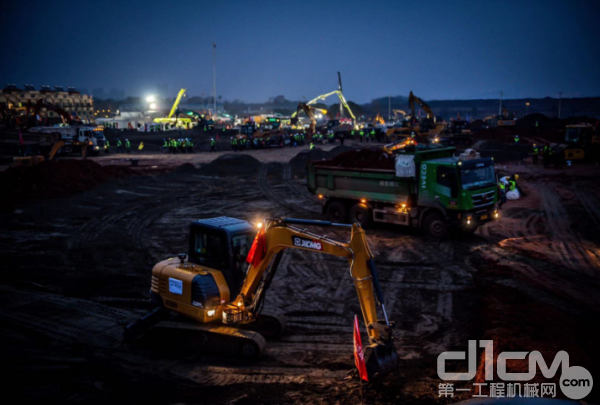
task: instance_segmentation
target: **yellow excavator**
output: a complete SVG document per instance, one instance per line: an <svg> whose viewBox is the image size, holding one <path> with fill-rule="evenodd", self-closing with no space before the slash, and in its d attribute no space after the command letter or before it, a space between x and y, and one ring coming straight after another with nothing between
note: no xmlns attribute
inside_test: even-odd
<svg viewBox="0 0 600 405"><path fill-rule="evenodd" d="M316 120L314 114L315 111L320 111L323 115L327 114L327 110L313 107L307 103L300 102L297 107L297 109L292 115L290 121L291 125L297 125L299 120L298 115L302 110L310 120L310 125L307 134L309 139L315 134L316 128Z"/></svg>
<svg viewBox="0 0 600 405"><path fill-rule="evenodd" d="M192 125L193 121L191 118L186 117L178 118L178 107L182 98L185 97L186 89L181 89L178 94L168 116L164 117L155 118L153 121L160 124L173 124L176 126L186 127Z"/></svg>
<svg viewBox="0 0 600 405"><path fill-rule="evenodd" d="M400 140L402 136L414 134L419 137L426 136L433 142L437 142L438 136L445 127L445 123L436 123L435 117L433 112L429 105L411 91L408 98L409 108L408 116L404 111L398 110L393 110L396 116L396 111L405 115L407 121L400 125L396 125L388 130L386 134L389 140L393 142ZM417 105L425 111L427 117L420 120L417 118L416 107Z"/></svg>
<svg viewBox="0 0 600 405"><path fill-rule="evenodd" d="M198 342L211 352L224 350L246 359L259 359L267 347L263 336L274 337L282 334L285 324L281 314L268 315L264 310L265 298L286 250L294 249L337 256L347 260L370 341L365 350L366 367L370 380L382 377L397 368L398 364L392 333L393 324L388 319L373 256L367 242L364 230L357 224L338 224L326 221L285 218L272 218L256 225L229 216L194 221L190 227L189 253L157 263L152 270L151 299L157 306L156 310L125 327L125 340L129 341L143 334L159 322L170 322L166 329L191 329L198 333ZM333 227L349 227L351 232L349 242L339 241L308 231L306 226ZM195 322L171 321L173 315ZM377 315L380 310L382 318Z"/></svg>

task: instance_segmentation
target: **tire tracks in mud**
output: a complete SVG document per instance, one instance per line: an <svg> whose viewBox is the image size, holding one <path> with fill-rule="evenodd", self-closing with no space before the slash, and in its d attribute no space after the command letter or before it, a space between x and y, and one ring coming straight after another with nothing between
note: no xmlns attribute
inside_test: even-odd
<svg viewBox="0 0 600 405"><path fill-rule="evenodd" d="M550 186L552 183L547 186L542 184L539 188L540 197L547 221L547 225L546 229L552 238L548 245L553 251L558 252L560 260L564 266L573 270L594 276L598 269L586 249L583 248L581 239L571 230L568 213L556 194Z"/></svg>

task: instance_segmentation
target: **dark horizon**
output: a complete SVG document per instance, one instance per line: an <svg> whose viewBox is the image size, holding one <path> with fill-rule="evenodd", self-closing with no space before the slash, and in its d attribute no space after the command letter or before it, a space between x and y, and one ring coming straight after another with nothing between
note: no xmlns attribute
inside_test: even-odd
<svg viewBox="0 0 600 405"><path fill-rule="evenodd" d="M588 1L474 2L470 1L418 3L387 1L368 6L355 1L322 3L263 2L261 7L243 2L211 3L182 2L175 6L137 1L123 3L111 0L96 4L65 1L61 7L51 7L45 2L35 1L24 3L12 0L6 2L0 21L5 44L0 64L0 78L5 83L72 86L78 88L118 89L141 97L167 87L169 96L174 97L180 88L187 88L190 95L208 97L212 91L212 43L217 43L217 94L227 100L263 102L280 94L291 100L309 99L337 89L337 71L341 71L345 98L361 104L392 94L407 96L410 90L425 100L498 99L502 90L504 99L557 97L561 91L564 98L600 96L600 45L597 40L597 22L600 16L600 3Z"/></svg>

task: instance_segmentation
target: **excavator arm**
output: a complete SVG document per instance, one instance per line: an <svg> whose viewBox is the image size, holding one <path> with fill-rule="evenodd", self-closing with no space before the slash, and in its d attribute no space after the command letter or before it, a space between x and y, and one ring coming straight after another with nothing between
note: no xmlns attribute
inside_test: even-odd
<svg viewBox="0 0 600 405"><path fill-rule="evenodd" d="M415 103L419 105L427 114L427 118L434 119L434 116L433 112L427 103L426 103L421 99L413 94L412 90L409 95L409 107L412 117L412 118L416 117Z"/></svg>
<svg viewBox="0 0 600 405"><path fill-rule="evenodd" d="M318 96L311 100L306 103L307 105L311 106L321 100L324 100L330 96L335 94L339 97L340 102L346 109L355 123L356 119L354 115L343 94L340 90L336 90L329 93L322 95ZM296 117L300 110L299 108L295 113L292 114L292 118Z"/></svg>
<svg viewBox="0 0 600 405"><path fill-rule="evenodd" d="M323 109L319 109L311 106L306 103L298 103L297 111L292 115L290 122L293 126L297 124L299 120L298 115L300 111L304 111L307 116L310 120L311 124L307 133L310 137L315 133L316 127L316 120L314 116L314 110L319 110L322 114L327 114L327 110Z"/></svg>
<svg viewBox="0 0 600 405"><path fill-rule="evenodd" d="M181 89L179 92L177 97L168 116L168 118L173 118L176 112L182 97L185 95L186 89Z"/></svg>
<svg viewBox="0 0 600 405"><path fill-rule="evenodd" d="M384 300L372 254L367 242L364 230L358 225L335 224L327 221L318 221L284 218L277 218L266 221L264 226L258 234L248 256L250 265L239 296L231 303L244 313L245 322L252 322L259 316L266 293L276 272L284 250L289 249L298 249L340 257L348 261L350 268L350 274L356 289L360 306L369 337L369 345L366 352L367 369L370 376L384 375L397 367L398 359L393 342L392 329L386 313ZM348 242L337 241L311 232L295 225L342 226L351 228L351 236ZM384 319L378 319L378 309L380 308Z"/></svg>

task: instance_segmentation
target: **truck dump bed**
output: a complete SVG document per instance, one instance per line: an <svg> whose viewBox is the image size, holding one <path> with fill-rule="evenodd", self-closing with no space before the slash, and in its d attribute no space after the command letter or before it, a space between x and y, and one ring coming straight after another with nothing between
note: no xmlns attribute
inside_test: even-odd
<svg viewBox="0 0 600 405"><path fill-rule="evenodd" d="M361 199L393 203L406 202L410 194L415 194L415 182L418 178L418 169L416 177L397 177L395 169L395 159L393 155L386 155L382 150L369 150L365 149L360 151L352 151L341 154L331 160L316 161L309 164L307 178L309 191L314 194L321 194L330 198ZM451 156L456 148L435 148L418 150L408 153L414 156L414 161L417 168L421 161Z"/></svg>

